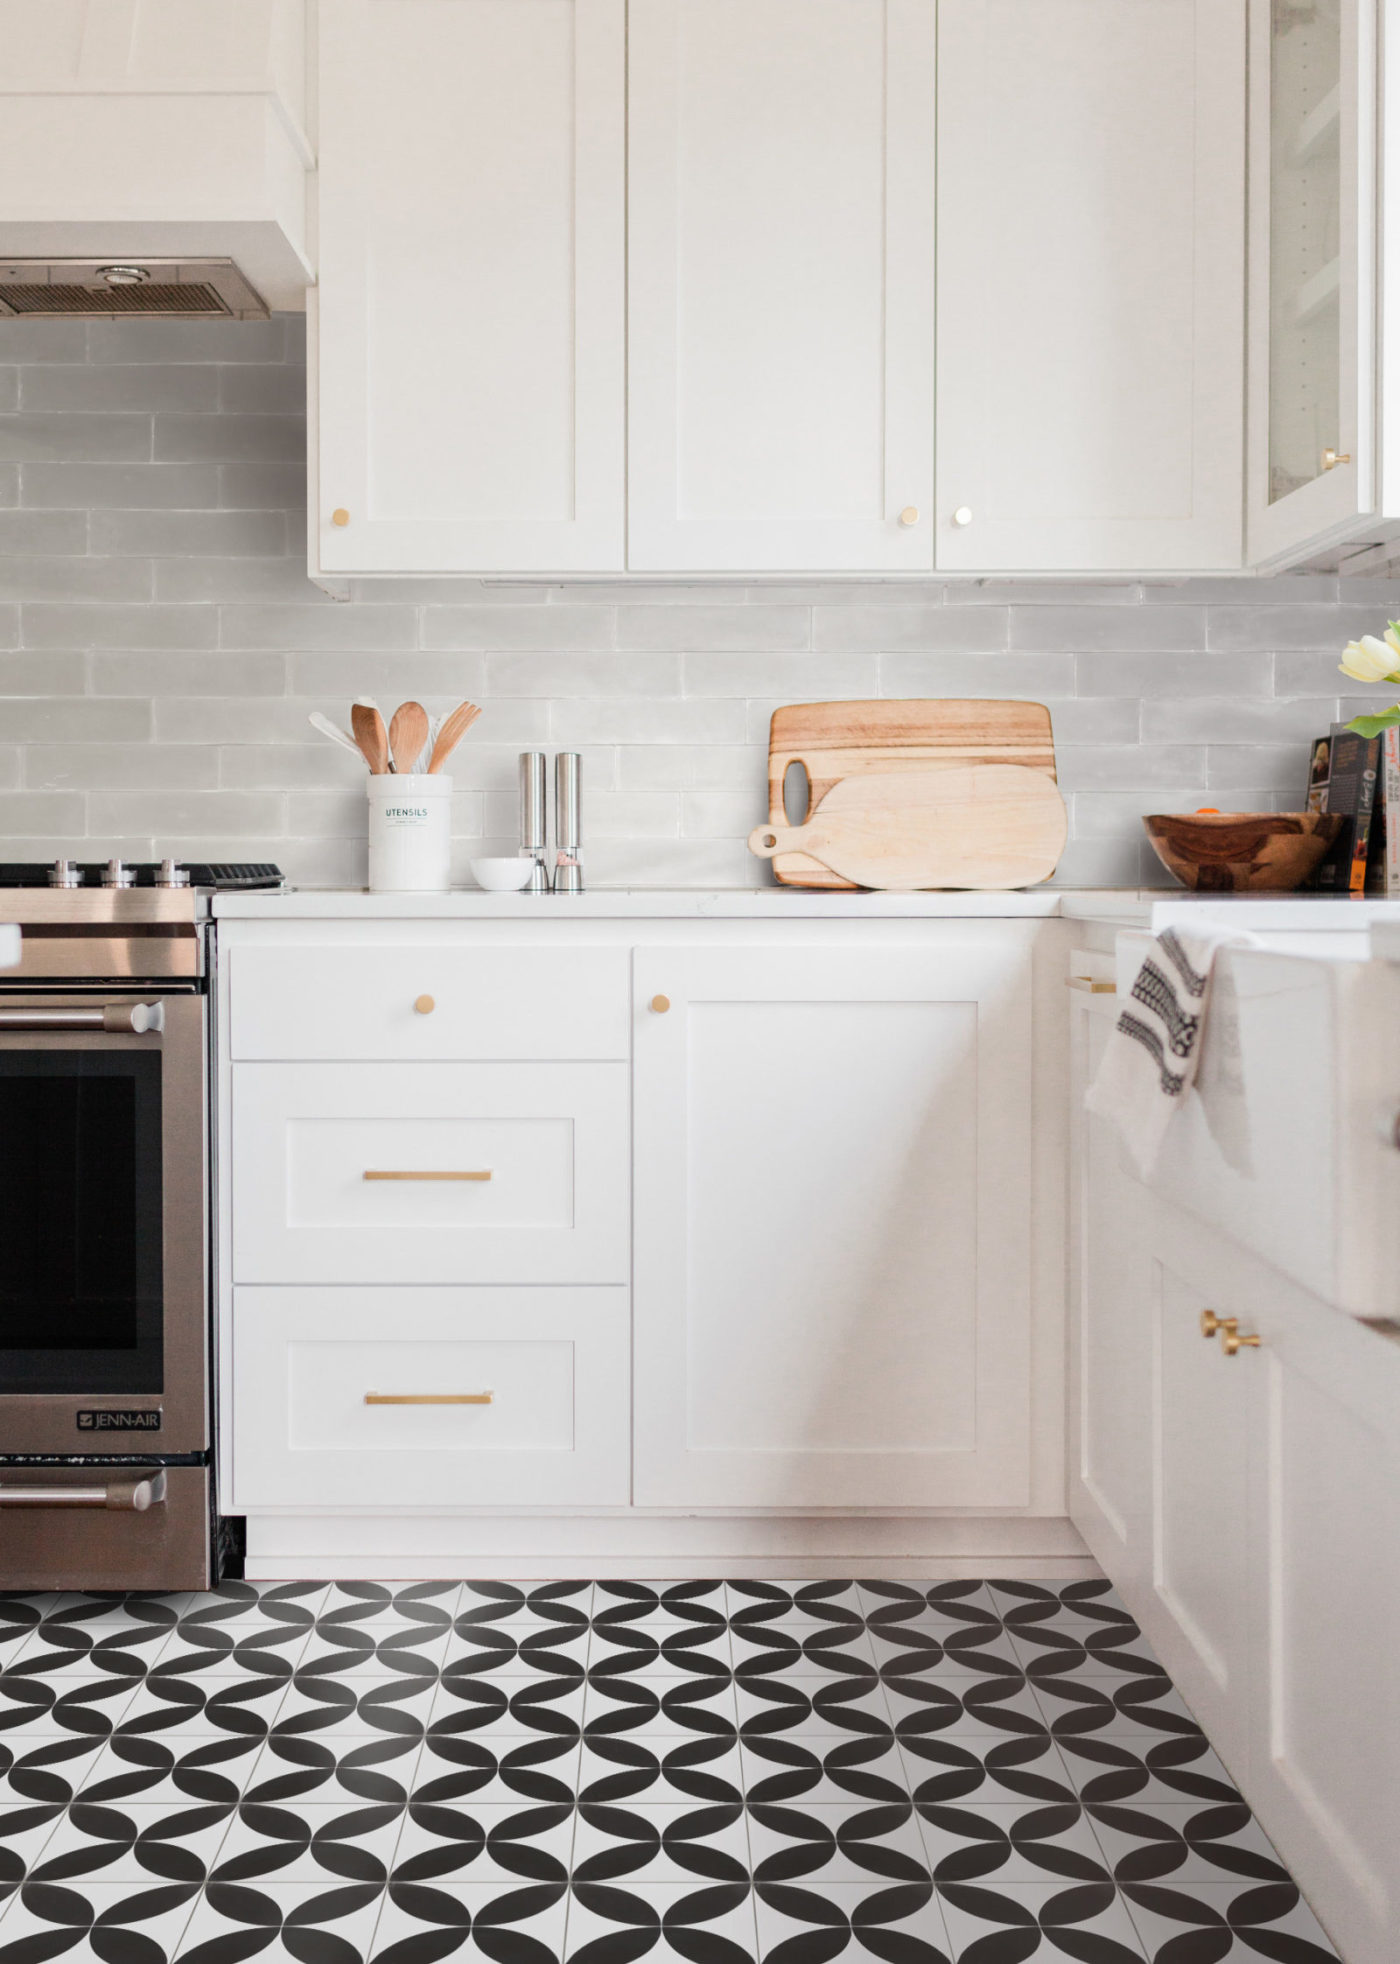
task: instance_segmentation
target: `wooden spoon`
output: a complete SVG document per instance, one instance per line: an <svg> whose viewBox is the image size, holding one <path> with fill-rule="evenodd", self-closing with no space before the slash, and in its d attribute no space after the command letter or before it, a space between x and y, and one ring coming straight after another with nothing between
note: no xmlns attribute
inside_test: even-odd
<svg viewBox="0 0 1400 1964"><path fill-rule="evenodd" d="M389 725L388 741L396 770L401 773L412 773L428 740L429 722L427 711L417 702L411 700L402 704L394 714Z"/></svg>
<svg viewBox="0 0 1400 1964"><path fill-rule="evenodd" d="M479 707L469 702L463 702L445 718L433 747L428 767L429 773L437 773L471 726L482 713Z"/></svg>
<svg viewBox="0 0 1400 1964"><path fill-rule="evenodd" d="M357 700L352 706L351 721L353 735L373 774L386 774L391 768L387 734L382 715L375 704Z"/></svg>

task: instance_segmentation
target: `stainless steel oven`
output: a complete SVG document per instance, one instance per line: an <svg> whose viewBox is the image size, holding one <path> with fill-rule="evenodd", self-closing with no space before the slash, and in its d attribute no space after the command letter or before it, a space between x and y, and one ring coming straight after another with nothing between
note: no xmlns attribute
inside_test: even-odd
<svg viewBox="0 0 1400 1964"><path fill-rule="evenodd" d="M120 868L106 887L71 877L69 886L7 887L0 868L0 920L19 922L21 964L0 973L0 1588L203 1588L212 1576L206 901L170 868L165 886Z"/></svg>

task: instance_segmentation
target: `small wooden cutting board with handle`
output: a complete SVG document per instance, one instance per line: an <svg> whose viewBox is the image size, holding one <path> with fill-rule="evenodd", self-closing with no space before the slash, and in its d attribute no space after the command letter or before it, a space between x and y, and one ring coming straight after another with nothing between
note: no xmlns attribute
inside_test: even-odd
<svg viewBox="0 0 1400 1964"><path fill-rule="evenodd" d="M1065 845L1067 813L1057 786L1043 771L1009 764L981 764L844 779L829 790L812 816L800 827L770 824L756 828L747 841L753 853L768 859L780 852L801 851L855 885L878 890L1007 889L1040 883L1052 874Z"/></svg>

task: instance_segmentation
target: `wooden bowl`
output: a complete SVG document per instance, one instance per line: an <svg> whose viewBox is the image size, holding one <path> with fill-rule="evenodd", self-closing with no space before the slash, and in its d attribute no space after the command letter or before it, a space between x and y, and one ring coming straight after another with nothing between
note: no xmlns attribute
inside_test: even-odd
<svg viewBox="0 0 1400 1964"><path fill-rule="evenodd" d="M1185 886L1199 892L1285 892L1297 890L1315 870L1343 826L1343 815L1312 813L1196 813L1146 815L1142 821L1159 859Z"/></svg>

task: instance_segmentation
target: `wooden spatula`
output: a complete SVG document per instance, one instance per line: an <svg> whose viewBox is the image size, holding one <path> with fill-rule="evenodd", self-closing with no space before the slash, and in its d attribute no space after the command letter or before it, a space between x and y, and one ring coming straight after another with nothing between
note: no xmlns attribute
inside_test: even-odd
<svg viewBox="0 0 1400 1964"><path fill-rule="evenodd" d="M780 852L801 851L859 886L880 890L1005 889L1040 883L1054 871L1068 834L1065 805L1055 783L1041 771L1017 765L987 764L841 780L802 827L763 825L749 836L750 851L768 859Z"/></svg>
<svg viewBox="0 0 1400 1964"><path fill-rule="evenodd" d="M351 710L352 733L373 774L385 774L390 768L388 739L382 715L375 705L362 701L355 701Z"/></svg>
<svg viewBox="0 0 1400 1964"><path fill-rule="evenodd" d="M464 700L445 718L434 744L428 767L429 773L437 773L471 726L482 713L478 706Z"/></svg>
<svg viewBox="0 0 1400 1964"><path fill-rule="evenodd" d="M390 722L388 734L389 746L396 770L401 773L412 773L428 740L429 722L427 712L418 702L410 700L402 704L395 712Z"/></svg>

